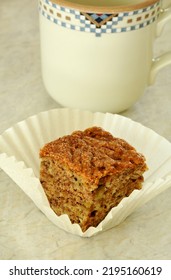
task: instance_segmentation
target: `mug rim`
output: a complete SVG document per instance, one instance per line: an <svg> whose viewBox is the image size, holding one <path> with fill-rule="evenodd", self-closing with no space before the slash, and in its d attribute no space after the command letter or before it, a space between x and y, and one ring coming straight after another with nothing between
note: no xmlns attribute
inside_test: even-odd
<svg viewBox="0 0 171 280"><path fill-rule="evenodd" d="M158 2L160 2L160 0L146 0L136 4L118 5L105 6L89 5L84 4L80 3L75 3L74 0L73 1L63 0L50 0L50 2L61 6L86 12L107 13L119 12L130 11L138 10L152 5Z"/></svg>

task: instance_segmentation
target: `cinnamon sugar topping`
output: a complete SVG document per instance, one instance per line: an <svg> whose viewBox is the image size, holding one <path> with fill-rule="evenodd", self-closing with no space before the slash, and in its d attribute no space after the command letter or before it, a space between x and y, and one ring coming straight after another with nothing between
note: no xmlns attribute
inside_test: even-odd
<svg viewBox="0 0 171 280"><path fill-rule="evenodd" d="M133 171L138 166L144 166L144 171L146 167L144 159L144 156L136 152L136 151L132 146L128 144L125 140L113 137L110 133L105 131L99 127L92 127L82 131L76 131L70 135L65 136L47 144L40 151L40 157L50 157L59 162L68 166L70 170L82 175L86 180L94 184L98 184L99 180L103 177L109 175L115 174L121 172L126 169Z"/></svg>

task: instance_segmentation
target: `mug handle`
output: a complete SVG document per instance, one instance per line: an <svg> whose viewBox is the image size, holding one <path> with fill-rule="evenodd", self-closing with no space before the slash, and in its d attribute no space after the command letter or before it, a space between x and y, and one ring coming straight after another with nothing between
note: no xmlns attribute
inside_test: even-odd
<svg viewBox="0 0 171 280"><path fill-rule="evenodd" d="M161 69L170 64L171 64L171 52L168 52L160 56L153 59L152 61L152 65L149 82L149 85L153 84L155 80L157 74ZM171 6L168 7L164 9L161 9L161 14L158 20L156 34L158 36L160 36L161 33L165 24L170 20L171 20Z"/></svg>

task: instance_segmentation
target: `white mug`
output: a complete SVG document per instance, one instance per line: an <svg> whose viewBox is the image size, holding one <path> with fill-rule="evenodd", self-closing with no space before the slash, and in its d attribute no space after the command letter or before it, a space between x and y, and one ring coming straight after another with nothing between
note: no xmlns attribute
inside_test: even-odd
<svg viewBox="0 0 171 280"><path fill-rule="evenodd" d="M158 70L171 63L171 52L164 54L156 59L153 58L153 44L156 37L164 25L171 17L171 9L162 9L160 0L120 0L116 1L112 0L39 0L41 49L42 73L44 84L50 96L60 104L66 107L85 109L95 111L119 113L133 105L140 97L144 92L147 86L153 83Z"/></svg>

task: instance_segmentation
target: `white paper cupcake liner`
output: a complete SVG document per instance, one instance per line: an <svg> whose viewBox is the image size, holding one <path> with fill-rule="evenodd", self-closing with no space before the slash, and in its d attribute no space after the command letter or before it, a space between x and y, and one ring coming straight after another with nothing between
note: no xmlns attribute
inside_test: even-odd
<svg viewBox="0 0 171 280"><path fill-rule="evenodd" d="M145 127L140 124L120 115L115 115L107 113L95 113L73 109L62 108L50 110L31 117L24 121L18 123L11 128L5 131L0 137L0 168L6 172L11 178L33 201L36 205L54 224L68 232L84 237L89 237L113 227L120 223L137 208L141 206L148 201L171 186L171 143L150 129ZM61 136L69 134L76 130L83 130L94 125L102 127L117 137L123 138L136 148L138 152L141 152L146 158L149 169L145 174L145 181L142 190L136 190L128 197L123 199L118 206L113 208L106 217L96 228L90 227L87 231L83 233L79 225L71 223L67 215L57 216L50 207L47 199L39 180L39 151L44 144Z"/></svg>

